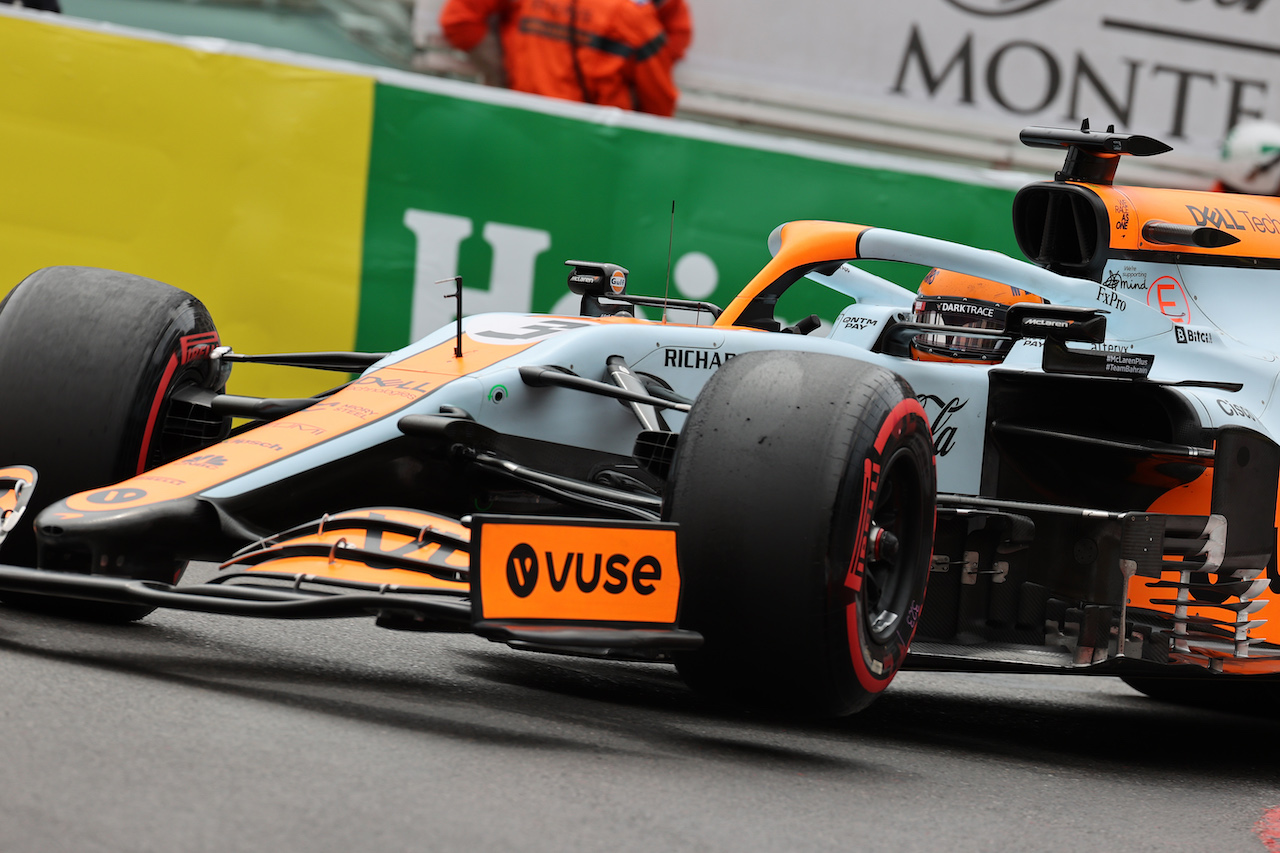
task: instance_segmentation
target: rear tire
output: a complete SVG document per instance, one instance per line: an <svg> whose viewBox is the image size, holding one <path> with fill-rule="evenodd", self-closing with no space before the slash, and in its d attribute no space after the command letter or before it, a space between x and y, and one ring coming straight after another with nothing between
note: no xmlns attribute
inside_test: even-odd
<svg viewBox="0 0 1280 853"><path fill-rule="evenodd" d="M172 399L175 389L193 384L217 389L222 381L209 355L219 338L209 312L197 298L167 284L130 274L85 267L52 267L33 273L0 301L0 447L7 463L32 465L40 476L24 521L0 546L0 562L36 567L37 545L32 522L41 509L66 496L126 479L154 466L207 446L225 435L229 422ZM79 616L114 621L132 621L149 613L150 607L77 601L4 593L5 601ZM113 567L110 574L175 583L186 563L167 555L158 555ZM42 567L89 572L89 566L55 564L44 554Z"/></svg>
<svg viewBox="0 0 1280 853"><path fill-rule="evenodd" d="M926 417L906 381L884 369L843 358L812 353L768 352L738 356L721 368L700 395L680 436L667 505L669 518L681 524L678 539L683 581L681 624L704 634L705 646L677 658L678 671L695 690L720 699L761 709L808 716L839 716L863 709L888 685L905 658L923 603L932 549L936 492L932 442Z"/></svg>

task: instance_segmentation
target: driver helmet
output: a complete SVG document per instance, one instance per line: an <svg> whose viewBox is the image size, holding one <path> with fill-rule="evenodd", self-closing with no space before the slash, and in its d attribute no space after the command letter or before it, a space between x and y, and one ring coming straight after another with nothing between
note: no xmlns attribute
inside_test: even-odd
<svg viewBox="0 0 1280 853"><path fill-rule="evenodd" d="M1003 331L1008 306L1023 302L1046 303L1041 297L1008 285L969 275L935 268L926 275L919 286L913 309L915 323L949 327L956 332L926 332L916 335L911 346L912 357L917 360L965 363L997 363L1003 360L1011 344L1008 339L963 335L965 329Z"/></svg>
<svg viewBox="0 0 1280 853"><path fill-rule="evenodd" d="M1266 195L1280 195L1280 124L1262 121L1248 121L1236 125L1229 133L1224 142L1221 153L1220 178L1223 189L1232 192Z"/></svg>

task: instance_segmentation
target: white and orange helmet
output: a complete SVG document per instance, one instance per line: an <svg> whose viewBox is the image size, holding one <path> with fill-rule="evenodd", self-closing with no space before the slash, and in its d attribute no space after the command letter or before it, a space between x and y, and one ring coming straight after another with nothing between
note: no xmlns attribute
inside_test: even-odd
<svg viewBox="0 0 1280 853"><path fill-rule="evenodd" d="M1264 121L1247 121L1236 125L1227 136L1222 147L1219 177L1225 190L1236 192L1263 195L1280 195L1280 124Z"/></svg>
<svg viewBox="0 0 1280 853"><path fill-rule="evenodd" d="M1046 303L1041 297L1008 285L969 275L935 268L926 275L919 286L913 312L916 323L949 327L947 332L924 332L916 336L912 344L912 357L924 361L939 361L963 363L998 363L1004 359L1011 341L995 337L965 335L963 330L1003 331L1008 307L1018 303Z"/></svg>

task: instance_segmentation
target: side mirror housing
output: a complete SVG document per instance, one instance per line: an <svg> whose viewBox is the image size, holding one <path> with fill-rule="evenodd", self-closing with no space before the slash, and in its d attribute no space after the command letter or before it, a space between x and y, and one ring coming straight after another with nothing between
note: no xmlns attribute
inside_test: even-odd
<svg viewBox="0 0 1280 853"><path fill-rule="evenodd" d="M1005 323L1005 335L1016 338L1035 338L1050 339L1063 342L1072 341L1091 343L1105 342L1106 317L1096 309L1033 303L1018 303L1009 307Z"/></svg>
<svg viewBox="0 0 1280 853"><path fill-rule="evenodd" d="M575 294L592 297L604 297L625 295L626 289L628 270L615 264L601 263L577 260L569 260L564 263L573 268L568 277L568 287Z"/></svg>

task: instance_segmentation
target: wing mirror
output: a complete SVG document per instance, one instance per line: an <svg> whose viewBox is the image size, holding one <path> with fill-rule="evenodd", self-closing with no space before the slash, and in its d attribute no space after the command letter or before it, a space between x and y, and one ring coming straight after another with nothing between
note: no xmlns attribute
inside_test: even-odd
<svg viewBox="0 0 1280 853"><path fill-rule="evenodd" d="M1033 303L1017 303L1008 308L1005 324L1005 335L1016 338L1033 338L1050 339L1062 342L1072 341L1098 343L1105 341L1106 318L1098 309Z"/></svg>
<svg viewBox="0 0 1280 853"><path fill-rule="evenodd" d="M568 287L573 293L584 296L597 297L619 296L625 294L628 270L615 264L600 263L576 260L569 260L564 263L573 268L568 278Z"/></svg>

